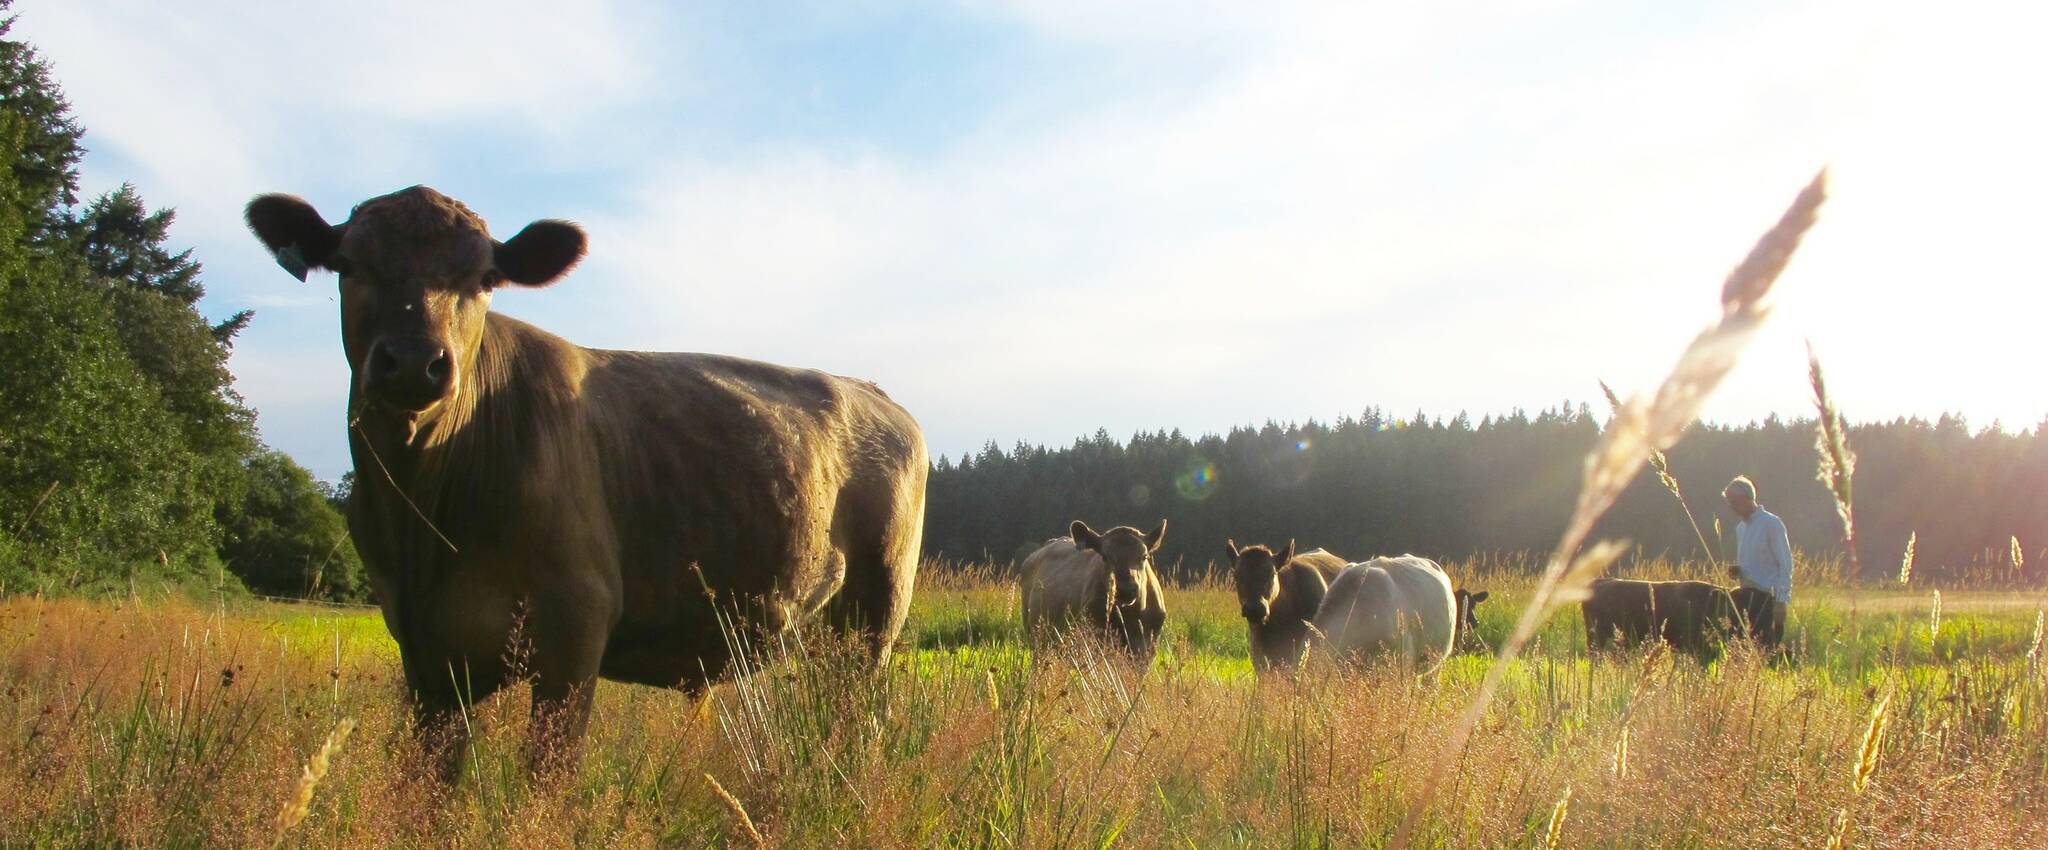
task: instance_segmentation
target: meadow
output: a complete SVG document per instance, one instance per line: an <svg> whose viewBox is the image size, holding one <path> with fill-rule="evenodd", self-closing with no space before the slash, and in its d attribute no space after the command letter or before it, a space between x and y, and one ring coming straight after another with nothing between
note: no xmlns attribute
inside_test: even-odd
<svg viewBox="0 0 2048 850"><path fill-rule="evenodd" d="M760 671L694 700L676 692L604 683L581 759L533 777L525 767L526 693L512 688L466 713L477 740L459 784L431 780L410 735L395 648L374 611L169 594L100 601L14 597L0 605L0 845L15 847L570 847L1344 847L1385 845L1494 658L1485 650L1457 655L1434 674L1312 666L1291 681L1254 678L1234 595L1213 579L1170 589L1167 640L1153 669L1140 671L1082 640L1036 657L1021 643L1013 584L990 566L926 565L911 620L887 669L869 676L827 635L794 633L754 660ZM1704 660L1652 648L1589 659L1575 605L1557 609L1517 660L1424 812L1410 847L2048 847L2048 680L2040 669L2040 592L1946 589L1937 625L1930 591L1814 586L1811 569L1792 609L1790 659L1773 661L1740 643ZM1492 590L1477 636L1498 646L1536 584L1527 567L1491 562L1450 567L1465 584ZM1651 564L1635 575L1701 574L1698 565Z"/></svg>

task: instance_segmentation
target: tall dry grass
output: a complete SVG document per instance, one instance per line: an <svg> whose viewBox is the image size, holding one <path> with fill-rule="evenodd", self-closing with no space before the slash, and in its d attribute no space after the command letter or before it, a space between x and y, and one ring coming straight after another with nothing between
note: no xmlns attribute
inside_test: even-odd
<svg viewBox="0 0 2048 850"><path fill-rule="evenodd" d="M1295 682L1256 682L1219 649L1194 645L1202 630L1238 621L1227 590L1181 589L1176 610L1214 623L1175 625L1157 668L1143 674L1087 642L1034 659L1007 637L943 649L916 649L919 626L945 605L998 604L1001 586L964 586L921 599L899 659L878 677L861 673L851 648L814 634L770 646L755 676L718 687L701 703L670 692L606 684L599 689L587 752L575 768L534 781L524 768L525 694L513 691L473 707L478 759L454 787L441 786L409 739L395 658L362 618L307 620L271 607L210 609L175 601L115 605L24 599L0 601L0 843L30 846L257 846L274 841L281 809L305 803L283 847L628 846L1314 847L1384 845L1422 794L1422 778L1495 661L1461 655L1434 677L1313 667ZM1415 846L1755 846L1758 833L1729 830L1731 816L1766 831L1766 844L1821 846L1845 808L1862 846L2040 846L2048 834L2048 727L2037 710L2048 684L2028 667L2032 609L1961 623L2010 631L2008 639L1941 664L1923 656L1856 669L1816 652L1801 665L1777 668L1738 648L1708 666L1658 651L1595 661L1568 639L1578 624L1567 609L1500 678L1497 695L1415 825ZM1847 777L1862 763L1875 693L1892 693L1877 769L1857 799ZM307 754L338 748L307 795ZM1488 614L1481 632L1497 640L1513 625L1508 609ZM344 717L357 722L345 745L327 745ZM1530 583L1497 592L1527 599Z"/></svg>

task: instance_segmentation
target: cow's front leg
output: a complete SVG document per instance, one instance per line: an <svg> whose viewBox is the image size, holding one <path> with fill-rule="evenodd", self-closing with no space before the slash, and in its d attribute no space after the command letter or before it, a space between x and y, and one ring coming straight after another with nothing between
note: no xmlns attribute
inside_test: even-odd
<svg viewBox="0 0 2048 850"><path fill-rule="evenodd" d="M579 760L594 697L607 634L602 624L567 616L538 616L528 624L538 638L545 636L533 658L532 699L527 757L529 771L538 777L563 767L573 768Z"/></svg>
<svg viewBox="0 0 2048 850"><path fill-rule="evenodd" d="M445 783L452 784L459 780L470 743L472 720L470 713L476 703L488 697L503 686L505 675L497 664L488 662L480 667L461 660L414 664L407 662L409 691L413 702L415 738L434 773Z"/></svg>

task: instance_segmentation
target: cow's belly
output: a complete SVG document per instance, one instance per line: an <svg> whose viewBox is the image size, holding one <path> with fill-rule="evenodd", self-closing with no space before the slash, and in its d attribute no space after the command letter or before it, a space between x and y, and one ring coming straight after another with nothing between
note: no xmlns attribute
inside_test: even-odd
<svg viewBox="0 0 2048 850"><path fill-rule="evenodd" d="M693 690L727 675L733 648L734 603L739 603L744 635L775 634L800 626L837 595L846 580L845 560L821 534L785 558L782 564L749 577L743 586L724 581L707 596L702 581L690 567L644 572L626 582L622 617L609 634L599 674L604 678L633 683ZM712 570L713 574L733 575L725 570Z"/></svg>
<svg viewBox="0 0 2048 850"><path fill-rule="evenodd" d="M637 684L694 691L726 675L730 657L723 636L715 632L707 635L700 630L676 630L659 635L615 635L607 647L599 673L605 679Z"/></svg>

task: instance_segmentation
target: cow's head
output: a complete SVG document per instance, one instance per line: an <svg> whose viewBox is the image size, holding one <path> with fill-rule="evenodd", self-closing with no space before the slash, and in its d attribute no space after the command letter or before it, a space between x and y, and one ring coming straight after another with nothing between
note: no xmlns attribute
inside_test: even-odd
<svg viewBox="0 0 2048 850"><path fill-rule="evenodd" d="M1232 573L1243 616L1254 625L1263 625L1270 615L1274 604L1281 593L1280 571L1295 555L1295 543L1291 539L1283 549L1276 551L1264 545L1252 545L1239 549L1232 540L1226 540L1226 547L1233 561Z"/></svg>
<svg viewBox="0 0 2048 850"><path fill-rule="evenodd" d="M1477 605L1489 598L1489 591L1484 590L1473 592L1462 587L1455 590L1456 614L1456 641L1462 643L1477 631L1478 623L1475 610Z"/></svg>
<svg viewBox="0 0 2048 850"><path fill-rule="evenodd" d="M1146 602L1147 573L1151 570L1151 556L1161 545L1167 524L1163 518L1158 528L1148 534L1127 526L1116 527L1105 533L1097 533L1082 520L1074 520L1071 526L1071 536L1078 547L1096 552L1104 561L1112 584L1115 603L1118 607L1143 607Z"/></svg>
<svg viewBox="0 0 2048 850"><path fill-rule="evenodd" d="M278 194L259 196L247 206L248 225L284 268L303 281L309 269L324 268L339 274L344 347L361 400L408 421L423 419L462 393L464 370L471 367L479 347L493 290L505 285L543 286L559 278L583 256L586 237L574 224L555 220L536 221L505 242L493 240L483 220L461 203L427 187L417 186L360 203L345 223L330 226L312 206L298 197Z"/></svg>

